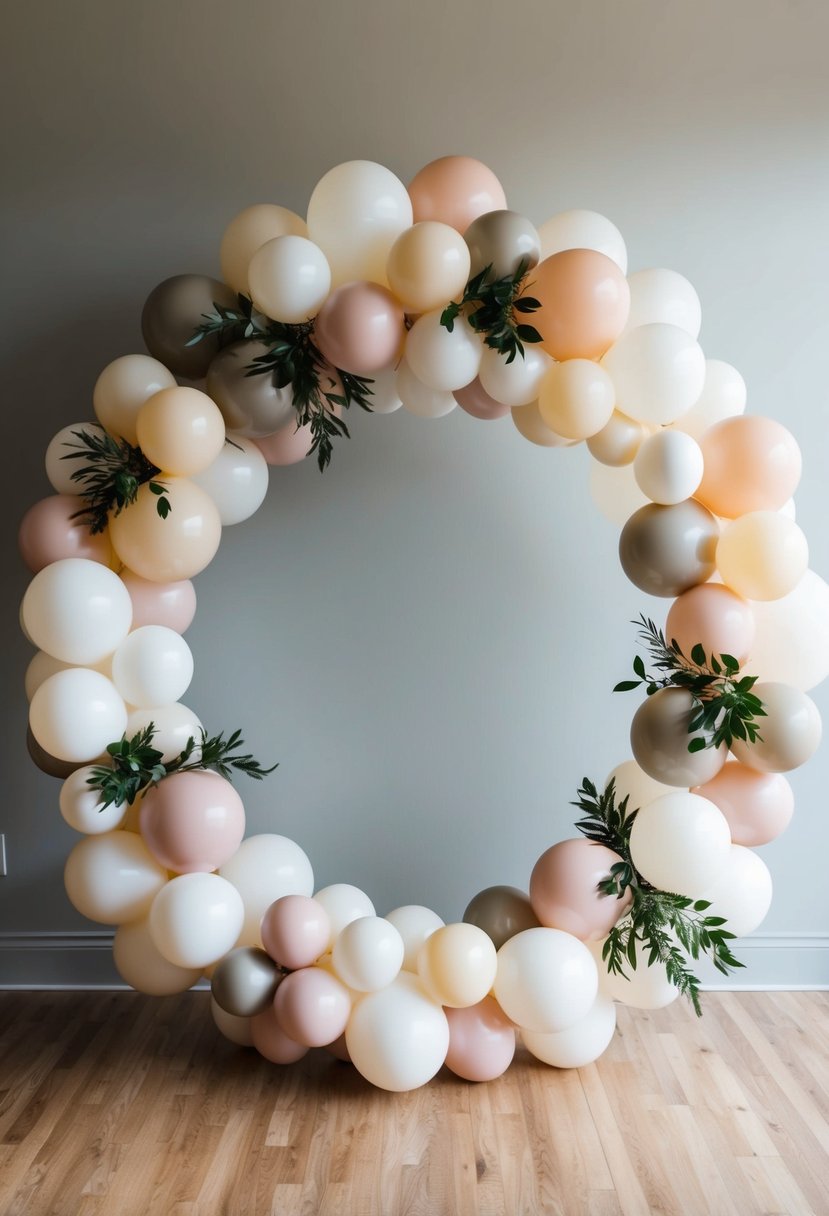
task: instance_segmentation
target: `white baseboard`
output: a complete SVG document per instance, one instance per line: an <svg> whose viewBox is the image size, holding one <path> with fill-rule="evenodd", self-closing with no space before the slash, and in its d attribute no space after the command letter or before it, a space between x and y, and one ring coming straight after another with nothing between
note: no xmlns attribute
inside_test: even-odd
<svg viewBox="0 0 829 1216"><path fill-rule="evenodd" d="M116 971L112 959L113 931L104 929L85 932L41 932L0 933L0 989L41 989L56 990L123 989L127 987ZM769 990L829 990L829 934L777 933L747 937L736 944L735 953L746 967L724 978L703 960L697 970L705 989L734 991Z"/></svg>

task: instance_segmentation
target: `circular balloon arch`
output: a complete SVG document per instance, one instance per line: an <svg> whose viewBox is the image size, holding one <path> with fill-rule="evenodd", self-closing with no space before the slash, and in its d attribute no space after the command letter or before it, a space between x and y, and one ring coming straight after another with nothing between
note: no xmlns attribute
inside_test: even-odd
<svg viewBox="0 0 829 1216"><path fill-rule="evenodd" d="M250 206L231 221L221 242L222 280L180 274L156 286L143 307L146 354L123 355L101 371L92 397L96 419L63 427L46 449L46 473L55 492L29 509L20 528L20 550L33 575L21 607L21 628L37 650L27 670L30 756L44 771L61 778L60 813L82 837L66 860L65 883L71 904L94 921L115 925L114 962L127 984L153 995L180 993L207 975L216 1025L227 1037L283 1064L323 1046L381 1088L402 1092L428 1082L444 1064L466 1080L491 1080L510 1066L518 1032L533 1055L556 1067L580 1067L600 1056L614 1034L616 1002L655 1009L685 995L700 1012L695 960L707 955L724 974L740 965L731 944L760 924L771 901L771 878L756 849L784 831L794 806L785 773L807 761L820 741L820 717L807 692L829 674L829 586L808 567L808 548L791 503L802 470L798 443L778 421L745 414L746 386L736 369L702 354L700 299L686 278L666 268L628 272L625 241L609 219L590 211L564 211L538 227L511 209L493 171L467 156L430 162L407 186L382 165L358 160L335 166L316 184L304 218L274 203ZM510 416L522 437L549 449L588 443L596 505L620 526L621 567L636 587L671 603L663 626L643 616L633 678L617 688L647 692L632 719L630 758L598 786L586 778L578 792L578 836L551 846L534 864L526 892L500 885L475 894L460 922L447 925L429 908L407 904L380 918L366 893L344 882L316 891L311 863L297 843L274 833L245 837L245 807L230 778L267 776L236 731L211 735L182 700L193 674L193 656L183 636L197 608L192 579L212 561L225 529L251 516L264 500L270 469L314 457L323 471L347 436L346 411L352 407L437 418L457 407L484 422Z"/></svg>

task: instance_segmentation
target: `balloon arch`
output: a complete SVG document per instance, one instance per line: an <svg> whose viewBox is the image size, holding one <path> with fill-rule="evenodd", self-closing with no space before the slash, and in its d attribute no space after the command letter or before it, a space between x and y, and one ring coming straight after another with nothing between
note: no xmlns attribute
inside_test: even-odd
<svg viewBox="0 0 829 1216"><path fill-rule="evenodd" d="M61 778L60 812L82 838L68 856L64 880L71 903L91 920L116 925L113 958L125 982L149 994L174 994L209 976L215 1021L226 1036L281 1064L324 1046L380 1088L406 1091L429 1081L443 1064L470 1081L492 1079L509 1067L519 1030L531 1053L555 1067L577 1067L596 1059L613 1037L616 1002L654 1009L684 994L700 1008L693 960L707 954L724 973L738 965L730 944L759 925L771 901L771 878L756 849L785 829L794 805L784 773L806 761L819 743L821 719L806 692L829 673L829 586L813 572L791 500L802 470L798 445L782 424L744 414L747 390L737 370L702 354L700 299L687 279L665 268L628 272L623 237L609 220L591 211L565 211L538 227L509 209L498 178L477 160L451 155L425 166L406 187L383 165L354 160L329 170L312 192L306 220L277 204L252 205L230 222L221 242L222 281L181 274L154 288L141 321L149 354L125 355L103 369L92 395L96 421L66 426L48 446L45 469L55 493L32 506L21 523L20 549L34 576L22 602L21 627L37 650L27 670L31 756L43 770ZM618 687L648 692L631 722L631 753L601 787L585 780L578 793L579 835L548 848L532 869L528 892L497 886L474 895L460 923L446 925L429 908L406 905L379 918L367 894L345 883L315 891L312 865L297 843L275 834L244 838L244 809L231 775L266 776L236 732L211 736L183 702L194 662L183 636L197 607L191 579L214 558L223 529L252 516L265 496L270 468L315 456L323 470L348 432L344 412L353 405L385 414L399 407L433 419L459 406L477 420L510 418L527 441L550 448L588 443L596 505L621 525L619 553L626 576L643 591L671 601L664 628L643 617L633 679Z"/></svg>

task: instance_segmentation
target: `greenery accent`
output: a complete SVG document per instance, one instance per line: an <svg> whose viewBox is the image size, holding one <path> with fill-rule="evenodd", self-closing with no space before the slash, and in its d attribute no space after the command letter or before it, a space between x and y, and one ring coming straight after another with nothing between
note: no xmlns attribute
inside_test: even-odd
<svg viewBox="0 0 829 1216"><path fill-rule="evenodd" d="M126 734L118 741L108 745L107 752L111 758L110 765L95 765L86 784L102 792L100 811L111 805L132 805L138 796L173 773L200 770L211 770L230 780L234 770L259 781L279 765L264 769L251 754L237 752L245 744L238 729L226 740L222 734L209 737L202 729L200 744L191 736L184 750L170 762L164 762L162 753L151 744L157 729L151 722L128 740Z"/></svg>
<svg viewBox="0 0 829 1216"><path fill-rule="evenodd" d="M622 860L611 867L607 878L599 882L597 889L603 895L621 900L629 891L632 898L630 907L611 930L603 945L602 956L610 973L625 976L625 965L636 971L639 944L649 966L660 961L665 967L667 977L691 1003L698 1017L702 1014L699 996L699 981L688 966L688 961L707 955L721 974L744 966L731 952L729 944L736 936L725 928L726 918L705 915L711 903L659 890L647 882L634 867L630 854L630 833L639 808L629 811L627 795L617 806L614 779L609 782L603 794L599 794L595 785L585 777L574 804L584 813L576 826L590 841L604 845L620 855Z"/></svg>
<svg viewBox="0 0 829 1216"><path fill-rule="evenodd" d="M758 677L741 675L738 660L729 654L707 655L701 643L693 646L690 658L685 656L675 640L668 642L652 620L641 614L639 620L631 622L639 627L639 638L649 650L653 665L659 674L649 674L641 657L637 655L632 663L637 680L623 681L615 686L614 692L628 691L644 685L649 696L666 687L683 688L693 697L694 711L689 722L689 733L704 732L689 742L688 750L693 753L709 747L730 746L735 738L755 743L762 738L755 719L766 716L762 701L751 691Z"/></svg>
<svg viewBox="0 0 829 1216"><path fill-rule="evenodd" d="M331 459L334 440L341 436L350 437L346 423L332 412L335 405L347 410L353 403L370 413L371 380L335 368L336 378L313 340L314 326L312 321L301 324L288 324L255 317L251 299L239 294L237 309L229 309L214 302L215 313L205 315L187 345L193 345L208 336L218 338L221 346L243 339L255 339L269 345L269 350L254 359L246 372L248 376L269 374L277 390L291 385L298 426L309 425L312 439L310 453L316 452L319 471L324 471ZM337 378L343 388L340 393Z"/></svg>
<svg viewBox="0 0 829 1216"><path fill-rule="evenodd" d="M467 319L472 328L484 337L485 344L505 356L507 364L513 362L518 354L524 357L524 343L539 343L542 335L531 325L516 321L515 314L528 315L542 307L538 299L523 294L529 267L528 261L523 259L513 274L496 279L492 277L492 265L488 266L470 280L460 301L450 303L442 312L440 322L451 334L456 320L463 310L467 310Z"/></svg>
<svg viewBox="0 0 829 1216"><path fill-rule="evenodd" d="M85 498L85 506L73 514L72 519L77 518L88 525L92 534L102 533L108 525L110 513L117 515L125 508L135 502L140 485L149 483L150 491L157 497L156 510L164 520L173 508L167 496L168 489L162 482L155 480L161 470L149 461L139 447L132 445L124 438L115 438L104 431L88 431L78 430L71 433L79 442L64 445L74 449L60 459L88 462L72 471L71 480L79 483L81 497Z"/></svg>

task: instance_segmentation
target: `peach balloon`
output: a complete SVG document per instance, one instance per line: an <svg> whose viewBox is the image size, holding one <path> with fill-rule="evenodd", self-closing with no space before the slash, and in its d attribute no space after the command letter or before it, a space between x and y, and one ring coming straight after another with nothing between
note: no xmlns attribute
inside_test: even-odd
<svg viewBox="0 0 829 1216"><path fill-rule="evenodd" d="M496 420L510 413L510 407L496 400L484 389L478 376L466 386L455 391L453 395L459 406L472 417L481 420Z"/></svg>
<svg viewBox="0 0 829 1216"><path fill-rule="evenodd" d="M408 191L412 204L414 222L433 220L449 225L463 234L472 222L482 214L508 207L503 187L493 172L479 160L465 156L446 156L437 159L424 166L409 183Z"/></svg>
<svg viewBox="0 0 829 1216"><path fill-rule="evenodd" d="M221 522L217 508L207 493L186 478L163 478L171 510L163 520L157 512L158 499L147 483L140 486L136 500L130 507L110 519L110 531L113 547L120 560L132 571L149 581L166 583L188 579L203 570L214 557L221 539Z"/></svg>
<svg viewBox="0 0 829 1216"><path fill-rule="evenodd" d="M276 237L289 234L307 237L307 226L302 218L288 209L278 205L265 203L249 206L230 221L222 237L220 249L220 261L223 278L235 291L248 294L248 268L253 255L265 244Z"/></svg>
<svg viewBox="0 0 829 1216"><path fill-rule="evenodd" d="M516 428L523 437L535 445L542 447L564 447L571 446L572 441L561 436L552 431L541 416L538 400L523 406L513 407L511 411L512 420Z"/></svg>
<svg viewBox="0 0 829 1216"><path fill-rule="evenodd" d="M772 419L750 415L743 415L722 420L707 431L700 442L704 460L704 475L694 496L718 516L732 518L759 510L779 510L791 498L800 480L802 461L800 449L792 434L781 424Z"/></svg>
<svg viewBox="0 0 829 1216"><path fill-rule="evenodd" d="M178 387L161 390L148 399L141 408L135 421L139 445L147 458L167 473L180 476L189 476L203 471L209 467L220 453L225 441L225 424L221 411L207 394L193 388Z"/></svg>
<svg viewBox="0 0 829 1216"><path fill-rule="evenodd" d="M127 569L123 569L120 576L130 595L133 607L132 629L147 625L162 625L183 634L192 622L196 609L196 594L192 582L186 579L167 583L152 582Z"/></svg>
<svg viewBox="0 0 829 1216"><path fill-rule="evenodd" d="M351 1010L351 998L345 985L328 971L317 967L308 967L291 973L282 980L274 998L273 1007L277 1022L285 1034L294 1041L308 1047L319 1047L328 1045L344 1034Z"/></svg>
<svg viewBox="0 0 829 1216"><path fill-rule="evenodd" d="M245 815L241 799L231 783L213 771L191 771L172 774L150 789L142 799L139 821L141 834L154 857L167 869L178 874L215 871L235 853L244 835Z"/></svg>
<svg viewBox="0 0 829 1216"><path fill-rule="evenodd" d="M631 902L630 891L622 899L602 894L597 889L599 882L608 877L612 866L624 860L612 850L583 838L575 838L559 842L540 856L532 871L529 893L533 910L542 926L559 929L583 941L597 940L606 936L617 921L627 910Z"/></svg>
<svg viewBox="0 0 829 1216"><path fill-rule="evenodd" d="M778 512L758 511L741 516L725 525L716 547L716 564L724 583L737 593L748 599L767 602L778 599L792 592L808 568L809 550L805 535L796 523Z"/></svg>
<svg viewBox="0 0 829 1216"><path fill-rule="evenodd" d="M292 419L270 435L254 438L253 441L262 453L269 466L283 467L299 463L309 455L313 441L309 423L298 427L296 420ZM331 410L335 417L341 417L342 408L337 404ZM331 391L341 395L343 387L337 382ZM323 380L323 388L329 388L327 375Z"/></svg>
<svg viewBox="0 0 829 1216"><path fill-rule="evenodd" d="M448 301L462 296L470 275L470 250L461 234L448 224L425 220L402 232L390 250L387 266L387 273L391 289L408 313L419 314L444 306Z"/></svg>
<svg viewBox="0 0 829 1216"><path fill-rule="evenodd" d="M533 272L532 295L540 301L541 307L532 317L532 323L542 336L542 347L557 360L600 358L623 332L630 307L630 291L626 278L616 263L605 255L594 250L575 249L557 253L541 262Z"/></svg>
<svg viewBox="0 0 829 1216"><path fill-rule="evenodd" d="M331 925L329 916L323 905L313 898L298 894L282 896L269 906L262 919L260 931L263 945L268 954L281 966L289 970L308 967L317 961L328 949L331 936Z"/></svg>
<svg viewBox="0 0 829 1216"><path fill-rule="evenodd" d="M81 499L73 495L52 495L37 502L26 512L20 525L18 536L19 549L24 562L34 574L57 560L65 558L84 558L111 567L113 557L108 531L92 535L88 524L72 517L84 506Z"/></svg>
<svg viewBox="0 0 829 1216"><path fill-rule="evenodd" d="M401 355L405 334L403 309L388 289L371 282L351 282L336 289L323 304L314 324L314 339L322 355L332 366L358 376L367 376L393 365Z"/></svg>
<svg viewBox="0 0 829 1216"><path fill-rule="evenodd" d="M481 1082L492 1080L503 1074L511 1063L515 1052L516 1037L513 1025L492 996L487 996L477 1004L463 1008L448 1008L444 1010L449 1026L449 1047L445 1063L452 1072L468 1081Z"/></svg>
<svg viewBox="0 0 829 1216"><path fill-rule="evenodd" d="M755 847L768 843L783 832L791 820L794 808L794 796L790 784L782 774L761 772L735 760L729 760L713 779L704 785L695 787L692 791L717 805L728 822L733 844Z"/></svg>
<svg viewBox="0 0 829 1216"><path fill-rule="evenodd" d="M250 1018L250 1028L252 1044L261 1055L273 1063L285 1065L296 1062L307 1054L309 1048L289 1038L278 1023L273 1006Z"/></svg>
<svg viewBox="0 0 829 1216"><path fill-rule="evenodd" d="M725 586L718 584L701 584L686 591L676 599L667 616L665 633L668 640L675 640L685 656L690 657L694 645L701 644L708 655L728 654L734 657L742 664L750 653L755 631L754 616L750 603Z"/></svg>

